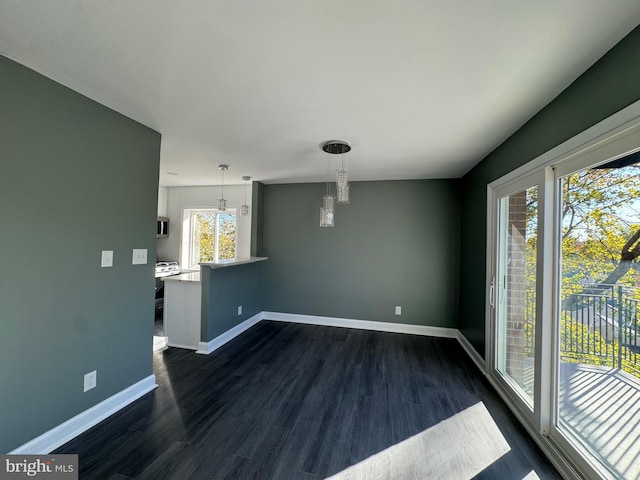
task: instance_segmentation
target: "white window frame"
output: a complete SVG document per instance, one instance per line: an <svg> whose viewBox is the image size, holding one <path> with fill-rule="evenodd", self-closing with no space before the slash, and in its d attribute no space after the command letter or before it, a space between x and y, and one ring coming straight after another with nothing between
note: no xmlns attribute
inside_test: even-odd
<svg viewBox="0 0 640 480"><path fill-rule="evenodd" d="M545 188L545 177L544 172L530 172L524 176L520 176L494 190L492 202L495 202L492 211L495 215L498 210L498 204L503 198L526 189L534 185L538 186L538 220L537 235L538 239L544 238L545 228L545 218L544 213L545 197L542 193ZM490 372L496 381L500 382L511 398L511 402L520 404L520 408L525 415L529 417L535 415L534 406L540 402L541 395L539 381L539 374L534 380L533 403L516 388L512 389L512 381L507 379L494 368ZM538 248L536 259L536 319L534 336L535 340L534 347L537 349L542 334L540 322L540 300L542 296L542 287L539 274L543 252ZM494 366L498 367L498 358L494 343L497 333L496 321L498 312L494 310L489 327L491 334L491 342L487 344L492 355L485 357L494 361ZM498 228L494 228L495 248L499 247ZM496 299L500 282L493 281L494 287L493 294ZM537 354L535 360L535 372L539 371L541 367ZM533 424L538 423L530 417L527 421ZM498 227L500 219L496 219L496 227ZM495 278L496 272L491 277Z"/></svg>

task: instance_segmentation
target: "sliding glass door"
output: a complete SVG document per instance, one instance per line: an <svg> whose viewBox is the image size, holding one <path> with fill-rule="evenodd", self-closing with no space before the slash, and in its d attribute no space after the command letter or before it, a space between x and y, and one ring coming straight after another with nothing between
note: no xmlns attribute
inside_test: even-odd
<svg viewBox="0 0 640 480"><path fill-rule="evenodd" d="M556 432L579 451L603 464L615 478L640 478L640 426L637 421L640 417L640 320L638 305L640 301L640 209L640 155L632 154L601 164L573 171L579 164L570 163L557 169L557 176L560 206L559 215L559 302L557 359L558 379Z"/></svg>
<svg viewBox="0 0 640 480"><path fill-rule="evenodd" d="M634 122L567 149L565 153L549 152L548 156L489 185L488 194L487 318L486 353L488 377L523 424L551 456L555 456L567 476L572 470L587 478L640 478L640 297L640 121L639 117Z"/></svg>

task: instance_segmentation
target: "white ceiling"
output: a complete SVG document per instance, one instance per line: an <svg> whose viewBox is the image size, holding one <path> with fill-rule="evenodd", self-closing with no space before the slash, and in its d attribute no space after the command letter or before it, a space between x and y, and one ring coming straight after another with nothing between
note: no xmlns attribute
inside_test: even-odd
<svg viewBox="0 0 640 480"><path fill-rule="evenodd" d="M219 163L230 164L224 183L240 183L242 174L267 183L325 181L327 156L318 146L327 139L340 138L349 141L354 149L346 157L352 180L367 180L460 177L533 116L640 22L640 3L636 0L386 0L0 0L0 53L23 64L162 133L160 184L169 186L220 184Z"/></svg>

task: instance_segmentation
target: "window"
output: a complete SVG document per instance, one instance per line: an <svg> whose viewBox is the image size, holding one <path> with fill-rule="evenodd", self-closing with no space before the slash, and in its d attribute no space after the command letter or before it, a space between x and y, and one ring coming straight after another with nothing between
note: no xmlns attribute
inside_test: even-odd
<svg viewBox="0 0 640 480"><path fill-rule="evenodd" d="M223 212L216 209L185 209L183 216L182 241L182 266L186 269L199 269L199 263L206 262L217 262L221 260L231 260L236 258L236 235L237 229L235 209L228 209Z"/></svg>

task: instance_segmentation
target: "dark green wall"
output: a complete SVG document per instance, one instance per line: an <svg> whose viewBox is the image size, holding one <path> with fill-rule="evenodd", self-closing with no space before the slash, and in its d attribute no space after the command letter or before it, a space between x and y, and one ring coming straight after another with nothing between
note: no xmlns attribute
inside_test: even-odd
<svg viewBox="0 0 640 480"><path fill-rule="evenodd" d="M202 267L202 312L201 341L208 342L264 310L264 294L263 261L230 267L211 269L207 267ZM238 306L242 306L244 312L240 315L237 314Z"/></svg>
<svg viewBox="0 0 640 480"><path fill-rule="evenodd" d="M265 311L270 311L455 328L457 321L459 234L459 194L456 180L407 181L355 182L351 184L351 205L336 205L335 228L319 228L319 211L326 184L265 185L264 190L264 225L263 250L259 253L270 257L265 263ZM394 316L395 305L402 305L402 316Z"/></svg>
<svg viewBox="0 0 640 480"><path fill-rule="evenodd" d="M252 200L251 231L250 256L260 256L259 252L263 252L264 222L264 185L260 182L254 181L252 184Z"/></svg>
<svg viewBox="0 0 640 480"><path fill-rule="evenodd" d="M485 324L484 320L486 292L485 277L486 227L486 206L487 184L526 163L636 101L640 99L640 27L634 30L533 118L473 169L462 179L463 193L462 199L460 297L460 329L480 354L484 355Z"/></svg>
<svg viewBox="0 0 640 480"><path fill-rule="evenodd" d="M0 452L8 452L151 374L154 307L155 220L156 216L160 135L2 56L0 61ZM148 248L148 265L131 266L132 248ZM97 388L83 394L83 375L97 368ZM114 267L100 268L101 250L114 250Z"/></svg>

